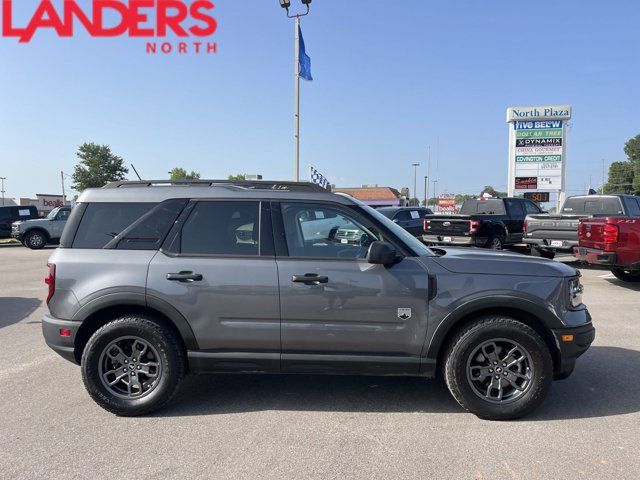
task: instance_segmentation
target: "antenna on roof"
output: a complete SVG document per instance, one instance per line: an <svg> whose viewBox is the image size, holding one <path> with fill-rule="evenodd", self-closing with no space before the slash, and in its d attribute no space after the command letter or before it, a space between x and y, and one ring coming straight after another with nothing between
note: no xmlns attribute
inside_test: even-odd
<svg viewBox="0 0 640 480"><path fill-rule="evenodd" d="M142 179L139 174L134 165L132 163L131 166L136 175L141 182L142 180Z"/></svg>

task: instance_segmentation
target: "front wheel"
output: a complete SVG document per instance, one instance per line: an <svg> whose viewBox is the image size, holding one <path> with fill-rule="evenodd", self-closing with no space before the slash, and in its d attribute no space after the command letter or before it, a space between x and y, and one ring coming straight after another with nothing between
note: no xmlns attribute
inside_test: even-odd
<svg viewBox="0 0 640 480"><path fill-rule="evenodd" d="M119 318L108 323L96 331L89 340L84 350L81 363L83 380L88 393L102 408L121 416L133 416L146 414L161 407L173 397L186 372L186 359L182 348L174 334L150 317L136 315Z"/></svg>
<svg viewBox="0 0 640 480"><path fill-rule="evenodd" d="M447 385L451 393L461 406L481 418L493 420L510 420L524 416L536 409L543 401L550 387L553 376L553 365L549 349L541 337L530 327L512 318L496 316L481 317L459 333L451 342L448 350L445 355L444 372Z"/></svg>
<svg viewBox="0 0 640 480"><path fill-rule="evenodd" d="M640 282L640 270L633 270L625 269L621 267L612 267L611 270L612 274L617 278L623 281L630 282Z"/></svg>
<svg viewBox="0 0 640 480"><path fill-rule="evenodd" d="M35 250L41 249L45 247L47 243L47 239L44 233L34 230L27 233L24 238L23 244L29 248Z"/></svg>

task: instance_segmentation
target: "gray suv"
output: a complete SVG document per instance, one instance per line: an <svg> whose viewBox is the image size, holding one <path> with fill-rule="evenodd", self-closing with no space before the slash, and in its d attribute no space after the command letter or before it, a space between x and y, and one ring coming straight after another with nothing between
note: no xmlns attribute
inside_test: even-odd
<svg viewBox="0 0 640 480"><path fill-rule="evenodd" d="M67 224L59 247L49 259L48 302L50 312L41 323L47 344L62 356L80 365L87 391L100 406L119 415L141 415L157 409L170 400L187 373L252 372L318 374L397 375L432 377L441 371L454 398L466 409L485 419L513 419L531 412L542 402L554 379L567 377L595 337L590 315L581 301L582 288L577 270L549 260L481 250L449 248L430 249L383 215L349 196L329 193L309 183L200 181L188 182L121 182L83 192Z"/></svg>
<svg viewBox="0 0 640 480"><path fill-rule="evenodd" d="M71 211L71 207L60 206L55 208L44 218L33 219L13 222L11 233L12 237L19 241L29 248L35 250L44 248L47 244L58 243L60 239Z"/></svg>

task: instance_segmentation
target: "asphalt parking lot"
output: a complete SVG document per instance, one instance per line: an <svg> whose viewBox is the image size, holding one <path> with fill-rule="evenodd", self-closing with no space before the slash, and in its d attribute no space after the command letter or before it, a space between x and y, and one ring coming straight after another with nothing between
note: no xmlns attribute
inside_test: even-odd
<svg viewBox="0 0 640 480"><path fill-rule="evenodd" d="M483 421L461 410L440 381L415 378L330 377L312 376L222 376L192 377L169 407L144 418L118 418L99 408L85 392L78 367L60 358L43 343L39 321L44 312L46 260L51 250L31 251L21 247L1 247L0 256L0 478L234 478L386 479L401 478L463 479L609 478L640 479L640 285L624 284L604 270L583 268L584 300L593 315L598 334L594 345L579 361L574 374L566 381L556 382L542 407L524 420L501 423Z"/></svg>

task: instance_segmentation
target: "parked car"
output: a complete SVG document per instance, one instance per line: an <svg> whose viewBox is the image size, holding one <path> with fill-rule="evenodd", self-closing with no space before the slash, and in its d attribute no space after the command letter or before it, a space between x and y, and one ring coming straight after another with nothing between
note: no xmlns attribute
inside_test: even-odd
<svg viewBox="0 0 640 480"><path fill-rule="evenodd" d="M542 213L541 208L529 200L518 198L478 198L465 200L458 215L429 215L425 217L423 228L424 232L423 241L428 244L441 245L455 245L476 246L499 250L506 245L520 243L522 239L523 222L528 213Z"/></svg>
<svg viewBox="0 0 640 480"><path fill-rule="evenodd" d="M543 214L539 215L533 214L526 216L524 228L524 243L529 245L532 255L553 258L557 252L571 254L574 247L578 245L577 229L581 218L586 218L596 216L628 216L628 201L635 202L635 197L626 195L582 195L567 198L559 214Z"/></svg>
<svg viewBox="0 0 640 480"><path fill-rule="evenodd" d="M70 207L63 206L54 208L45 218L41 218L15 222L12 224L11 236L21 242L27 247L35 250L43 248L48 244L58 244L61 237L68 218L71 211Z"/></svg>
<svg viewBox="0 0 640 480"><path fill-rule="evenodd" d="M19 220L26 220L38 218L38 211L36 207L32 205L28 206L6 206L0 207L0 238L7 238L11 237L12 227L12 223Z"/></svg>
<svg viewBox="0 0 640 480"><path fill-rule="evenodd" d="M640 282L640 202L636 209L632 212L633 218L627 217L612 217L585 219L580 220L578 231L579 246L574 248L574 254L577 259L592 264L609 266L613 274L619 279L630 282Z"/></svg>
<svg viewBox="0 0 640 480"><path fill-rule="evenodd" d="M421 237L423 233L423 220L426 215L434 214L431 209L423 207L383 207L376 210L381 213L416 237Z"/></svg>
<svg viewBox="0 0 640 480"><path fill-rule="evenodd" d="M564 378L572 372L577 357L587 350L595 335L589 312L581 300L580 273L565 264L518 255L445 248L432 250L384 215L347 195L333 194L311 184L288 182L249 182L223 183L201 180L183 182L121 182L83 191L70 217L59 246L49 258L47 303L50 311L41 322L46 343L63 357L81 365L82 377L89 394L100 406L119 415L140 415L156 410L172 398L187 372L244 372L434 376L440 369L452 394L462 407L486 419L512 419L531 412L544 400L554 378ZM356 241L345 242L330 235L343 229L355 232Z"/></svg>

